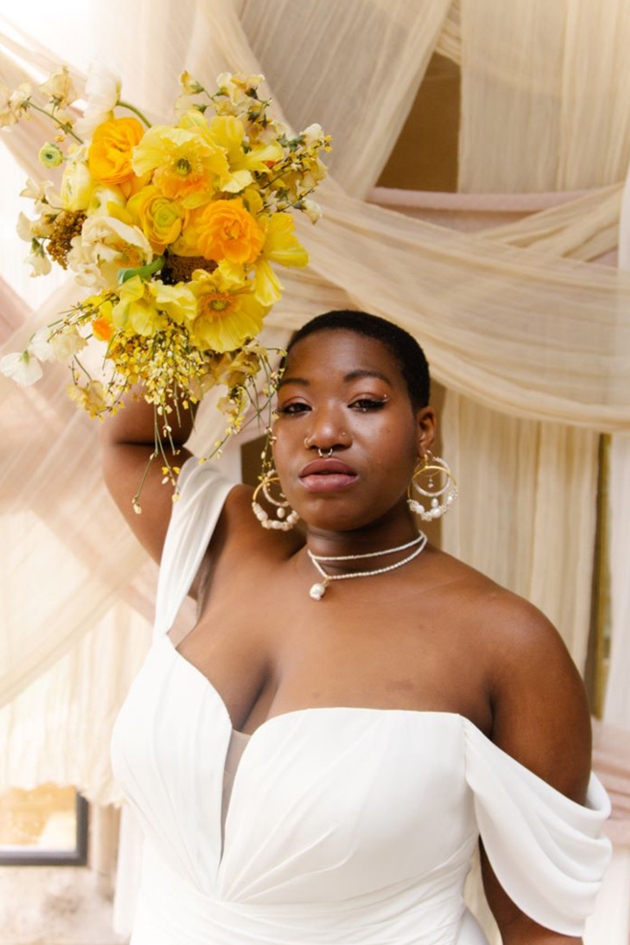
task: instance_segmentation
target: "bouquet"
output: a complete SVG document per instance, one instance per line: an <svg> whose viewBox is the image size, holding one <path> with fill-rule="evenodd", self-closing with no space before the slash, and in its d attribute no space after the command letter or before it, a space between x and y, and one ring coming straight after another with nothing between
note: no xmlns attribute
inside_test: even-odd
<svg viewBox="0 0 630 945"><path fill-rule="evenodd" d="M309 257L294 233L293 211L302 211L315 223L321 211L309 197L327 172L318 154L330 149L330 140L316 123L297 135L268 115L270 102L259 95L261 75L221 74L212 95L186 72L181 75L173 125L152 125L137 108L121 99L121 81L104 69L93 70L87 80L83 118L70 109L79 97L65 66L34 91L25 83L13 92L0 86L0 125L11 125L37 111L49 117L55 130L54 140L43 145L38 156L46 168L62 168L60 187L28 181L22 194L34 202L35 219L20 214L18 234L29 242L33 276L49 273L53 263L73 272L78 283L87 287L85 299L33 335L24 351L3 357L0 371L26 385L42 377L41 361L56 359L68 363L72 379L68 394L95 418L118 411L126 394L138 388L157 414L154 457L164 456L165 480L176 484L176 469L167 461L162 444L169 441L171 412L190 408L214 385L228 388L218 407L226 414L226 430L210 455L217 454L229 436L241 428L249 404L262 412L255 378L263 371L265 404L269 405L277 378L266 350L256 341L265 317L283 293L275 265L305 267ZM91 343L101 347L98 372L88 368L83 350Z"/></svg>

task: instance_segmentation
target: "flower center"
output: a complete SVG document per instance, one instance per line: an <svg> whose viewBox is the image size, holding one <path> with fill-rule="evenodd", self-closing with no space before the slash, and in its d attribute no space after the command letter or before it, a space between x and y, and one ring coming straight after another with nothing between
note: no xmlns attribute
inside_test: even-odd
<svg viewBox="0 0 630 945"><path fill-rule="evenodd" d="M188 159L184 157L180 157L175 161L174 169L176 174L181 177L185 177L189 175L192 169L191 163Z"/></svg>

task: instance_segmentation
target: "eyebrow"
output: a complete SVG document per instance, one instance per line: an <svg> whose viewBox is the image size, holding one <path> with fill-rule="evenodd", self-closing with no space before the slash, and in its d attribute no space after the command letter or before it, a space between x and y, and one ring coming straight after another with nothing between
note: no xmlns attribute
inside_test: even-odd
<svg viewBox="0 0 630 945"><path fill-rule="evenodd" d="M391 388L392 384L389 378L384 374L376 370L362 369L356 369L343 376L344 382L350 382L357 379L366 378L377 378L383 381ZM278 389L288 384L297 384L309 387L310 383L306 378L288 376L281 379L278 385Z"/></svg>

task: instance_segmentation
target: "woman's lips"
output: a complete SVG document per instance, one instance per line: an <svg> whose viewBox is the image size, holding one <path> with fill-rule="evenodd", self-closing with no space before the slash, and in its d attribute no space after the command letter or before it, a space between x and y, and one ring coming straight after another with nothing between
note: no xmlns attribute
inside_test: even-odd
<svg viewBox="0 0 630 945"><path fill-rule="evenodd" d="M348 465L337 459L319 459L308 464L301 470L299 478L301 483L309 492L328 492L337 491L349 487L358 479L357 473Z"/></svg>

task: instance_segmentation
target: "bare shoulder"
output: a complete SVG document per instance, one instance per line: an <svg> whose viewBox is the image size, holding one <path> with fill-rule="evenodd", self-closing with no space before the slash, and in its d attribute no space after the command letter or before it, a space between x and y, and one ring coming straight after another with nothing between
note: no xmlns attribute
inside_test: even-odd
<svg viewBox="0 0 630 945"><path fill-rule="evenodd" d="M549 620L531 603L500 586L474 569L447 555L441 563L443 573L449 575L465 614L465 632L485 679L492 715L491 737L494 743L560 791L580 802L584 800L590 770L591 748L590 714L582 679L559 633Z"/></svg>
<svg viewBox="0 0 630 945"><path fill-rule="evenodd" d="M496 586L489 588L483 630L487 637L490 689L493 713L492 741L553 786L581 804L584 800L590 771L591 755L590 713L582 679L558 631L536 607L522 598Z"/></svg>

